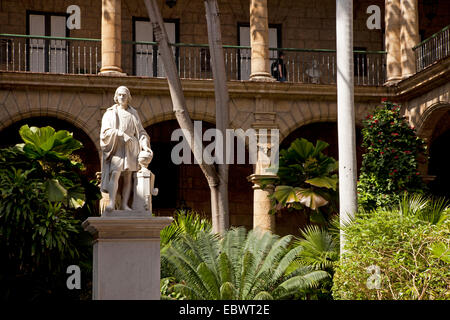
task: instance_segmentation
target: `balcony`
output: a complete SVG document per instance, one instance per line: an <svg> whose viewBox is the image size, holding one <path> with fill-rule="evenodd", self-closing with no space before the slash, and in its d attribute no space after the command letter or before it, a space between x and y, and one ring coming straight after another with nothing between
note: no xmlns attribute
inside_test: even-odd
<svg viewBox="0 0 450 320"><path fill-rule="evenodd" d="M101 66L101 39L53 37L5 34L0 34L0 71L10 71L67 74L97 74ZM322 84L332 85L336 83L336 50L321 49L269 48L271 62L275 60L280 51L284 51L287 74L287 82L293 83ZM165 74L157 44L156 42L140 42L122 41L122 70L129 75L153 78L164 78ZM208 45L178 43L171 44L180 78L185 79L212 79L212 72ZM354 51L354 77L355 85L364 86L382 86L386 79L385 51ZM224 45L224 54L227 76L228 80L249 80L251 64L251 47Z"/></svg>
<svg viewBox="0 0 450 320"><path fill-rule="evenodd" d="M450 24L444 28L423 41L414 48L415 55L416 61L416 71L419 72L427 68L450 55Z"/></svg>

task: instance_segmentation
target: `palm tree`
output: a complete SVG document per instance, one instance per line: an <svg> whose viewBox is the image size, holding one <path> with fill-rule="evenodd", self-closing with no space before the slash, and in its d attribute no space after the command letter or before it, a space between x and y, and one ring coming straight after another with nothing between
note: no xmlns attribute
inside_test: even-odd
<svg viewBox="0 0 450 320"><path fill-rule="evenodd" d="M307 214L308 222L311 213L315 213L313 217L317 221L326 221L329 214L337 209L336 201L337 195L336 189L338 180L336 172L338 165L337 161L321 152L329 146L329 144L318 139L315 146L307 139L301 138L292 142L289 148L280 151L279 167L277 171L278 179L274 193L270 196L272 200L272 211L277 211L283 208L293 208L299 210L303 210Z"/></svg>
<svg viewBox="0 0 450 320"><path fill-rule="evenodd" d="M174 267L177 284L172 287L175 292L181 293L189 299L200 300L235 300L286 299L301 295L309 288L317 286L321 280L330 276L327 272L320 270L314 270L309 266L293 267L294 260L300 251L302 247L290 247L293 237L292 235L280 237L269 232L261 232L257 230L252 230L247 233L244 227L230 229L221 239L218 235L200 231L195 241L190 235L183 235L179 241L173 241L164 254L167 260Z"/></svg>
<svg viewBox="0 0 450 320"><path fill-rule="evenodd" d="M450 213L450 209L449 202L444 198L434 198L421 194L416 194L408 195L406 192L399 203L399 207L393 210L398 210L401 215L412 215L417 217L422 220L433 224L437 224L442 222L448 217Z"/></svg>
<svg viewBox="0 0 450 320"><path fill-rule="evenodd" d="M331 299L332 278L334 274L335 263L339 261L339 233L334 230L334 232L319 227L314 225L309 225L304 230L300 230L302 239L295 241L293 245L300 247L301 249L296 258L293 265L297 267L303 267L307 266L314 270L321 270L327 272L329 276L328 278L321 282L320 287L313 290L309 290L307 294L309 298L324 299ZM333 225L329 228L332 229Z"/></svg>

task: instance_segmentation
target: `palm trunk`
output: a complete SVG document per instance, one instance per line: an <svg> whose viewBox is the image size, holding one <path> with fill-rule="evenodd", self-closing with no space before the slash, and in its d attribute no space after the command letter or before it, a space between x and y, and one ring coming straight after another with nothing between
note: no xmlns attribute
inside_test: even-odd
<svg viewBox="0 0 450 320"><path fill-rule="evenodd" d="M153 29L158 47L161 53L160 57L162 59L168 82L174 112L180 128L186 130L190 135L192 139L188 139L189 146L193 153L195 158L207 180L211 193L211 204L213 232L219 233L223 233L228 226L228 210L222 211L228 208L228 202L227 193L225 196L220 192L224 189L223 182L227 182L227 176L221 178L213 165L206 164L202 161L203 147L202 141L195 141L196 149L194 149L194 126L187 109L184 95L172 51L169 45L167 35L161 15L156 0L144 0Z"/></svg>
<svg viewBox="0 0 450 320"><path fill-rule="evenodd" d="M356 153L355 130L354 93L353 54L353 0L336 0L336 44L337 66L337 96L338 118L338 138L339 160L339 186L340 218L341 225L351 219L355 214L357 210L356 175ZM344 251L343 248L345 243L344 234L341 230L341 255Z"/></svg>

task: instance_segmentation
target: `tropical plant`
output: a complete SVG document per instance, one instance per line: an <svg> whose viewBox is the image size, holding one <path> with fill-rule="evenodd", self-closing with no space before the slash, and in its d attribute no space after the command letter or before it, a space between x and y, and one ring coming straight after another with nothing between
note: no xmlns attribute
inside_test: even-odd
<svg viewBox="0 0 450 320"><path fill-rule="evenodd" d="M323 280L318 287L308 291L308 297L311 298L313 297L317 299L331 299L332 278L334 274L334 268L337 261L339 261L339 238L325 228L322 228L314 225L310 225L300 230L302 238L298 240L294 241L294 246L297 246L301 248L293 264L294 267L309 267L315 270L321 270L325 271L329 274L329 278Z"/></svg>
<svg viewBox="0 0 450 320"><path fill-rule="evenodd" d="M323 154L322 151L330 145L318 139L315 146L310 142L303 138L297 139L286 149L280 151L279 166L277 172L278 178L274 192L271 196L272 202L272 212L277 211L284 207L298 209L309 209L318 214L312 217L321 218L323 213L326 216L336 209L337 198L337 184L338 180L336 172L338 168L338 164L336 160ZM331 210L320 210L320 208L330 204Z"/></svg>
<svg viewBox="0 0 450 320"><path fill-rule="evenodd" d="M193 210L188 210L180 209L174 212L174 221L168 226L161 230L160 234L161 242L161 247L165 246L170 242L179 238L183 234L188 234L194 238L196 238L197 234L201 231L205 231L210 232L212 228L211 222L207 219L201 217L198 213Z"/></svg>
<svg viewBox="0 0 450 320"><path fill-rule="evenodd" d="M25 156L31 160L34 166L40 173L43 179L49 201L65 201L66 204L74 208L79 208L83 206L85 201L85 196L84 191L80 185L80 179L77 170L84 169L81 162L71 161L70 155L76 150L82 147L82 143L73 138L72 134L65 130L60 130L56 132L53 128L48 126L41 128L24 125L20 128L19 132L21 137L25 143L17 146L24 152Z"/></svg>
<svg viewBox="0 0 450 320"><path fill-rule="evenodd" d="M66 131L55 132L51 127L40 128L23 126L20 133L25 143L14 147L0 149L0 252L1 260L7 262L0 265L0 295L5 299L19 298L28 300L47 296L80 298L80 293L68 293L65 284L65 269L68 265L77 264L82 268L83 279L88 279L91 266L91 237L81 229L81 220L96 211L95 202L101 192L81 174L82 163L74 161L71 152L80 147L81 143L76 140ZM89 289L85 286L81 295L86 296Z"/></svg>
<svg viewBox="0 0 450 320"><path fill-rule="evenodd" d="M161 278L167 278L174 274L174 271L172 267L167 261L166 256L164 253L168 248L170 243L179 239L183 235L188 235L194 239L196 239L199 232L203 231L207 232L211 232L212 228L211 222L207 219L201 217L198 213L193 210L178 209L174 215L174 221L168 226L161 230L160 234L161 260Z"/></svg>
<svg viewBox="0 0 450 320"><path fill-rule="evenodd" d="M217 235L201 231L196 240L188 235L184 235L177 241L172 242L165 254L169 263L173 265L177 282L172 288L174 292L179 292L189 299L217 300L286 299L294 297L304 297L303 292L307 289L318 285L320 281L328 277L328 272L315 270L308 266L295 269L291 267L296 255L300 252L300 247L290 247L293 236L280 237L269 232L264 233L257 230L252 230L247 233L244 227L228 230L222 239Z"/></svg>
<svg viewBox="0 0 450 320"><path fill-rule="evenodd" d="M398 210L400 214L405 215L409 215L414 216L424 221L428 222L432 224L438 224L440 223L449 217L450 209L448 201L444 198L435 198L421 194L410 194L405 193L399 202Z"/></svg>
<svg viewBox="0 0 450 320"><path fill-rule="evenodd" d="M333 298L338 299L386 299L390 300L405 299L450 299L450 270L449 266L450 220L444 215L435 223L435 216L423 215L425 205L413 197L413 208L406 208L403 202L398 208L389 210L381 209L374 212L359 214L352 223L343 228L346 238L343 255L337 266L333 281Z"/></svg>
<svg viewBox="0 0 450 320"><path fill-rule="evenodd" d="M384 101L383 105L379 107L363 121L364 126L362 130L363 138L363 146L367 151L363 156L363 161L358 183L358 205L367 211L381 207L389 207L397 204L403 192L421 192L426 189L418 171L418 160L426 151L425 142L417 136L414 130L400 113L400 107L390 102Z"/></svg>

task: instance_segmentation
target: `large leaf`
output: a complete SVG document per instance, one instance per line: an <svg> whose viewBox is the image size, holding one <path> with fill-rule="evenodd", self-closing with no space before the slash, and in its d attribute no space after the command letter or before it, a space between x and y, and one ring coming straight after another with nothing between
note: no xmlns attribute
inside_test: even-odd
<svg viewBox="0 0 450 320"><path fill-rule="evenodd" d="M295 187L282 185L276 187L274 193L273 192L273 197L278 200L278 202L282 203L283 205L287 203L298 202L299 202L299 200L296 195Z"/></svg>
<svg viewBox="0 0 450 320"><path fill-rule="evenodd" d="M336 188L338 180L336 177L332 177L322 176L321 177L317 177L306 180L304 181L314 186L319 187L324 187L324 188L336 190Z"/></svg>
<svg viewBox="0 0 450 320"><path fill-rule="evenodd" d="M50 179L45 182L45 184L49 201L62 201L66 198L67 194L67 190L61 185L57 179Z"/></svg>
<svg viewBox="0 0 450 320"><path fill-rule="evenodd" d="M21 137L25 143L34 145L37 148L44 149L42 150L48 151L53 147L55 130L49 126L41 128L35 127L30 127L27 125L25 125L20 128L19 133Z"/></svg>
<svg viewBox="0 0 450 320"><path fill-rule="evenodd" d="M29 127L25 125L20 128L19 132L23 140L26 144L24 147L24 152L30 157L34 159L42 157L46 155L52 156L59 158L66 159L69 154L82 147L82 143L73 138L72 134L65 130L60 130L56 132L53 128L48 126L40 128L36 127Z"/></svg>
<svg viewBox="0 0 450 320"><path fill-rule="evenodd" d="M312 210L316 210L317 208L328 204L328 201L319 194L314 191L311 189L295 188L297 198L299 199L299 202L307 207L311 208Z"/></svg>
<svg viewBox="0 0 450 320"><path fill-rule="evenodd" d="M307 140L303 138L302 139L298 139L294 141L291 145L289 149L295 151L297 155L299 155L302 160L303 160L309 157L314 151L314 147L312 143Z"/></svg>

